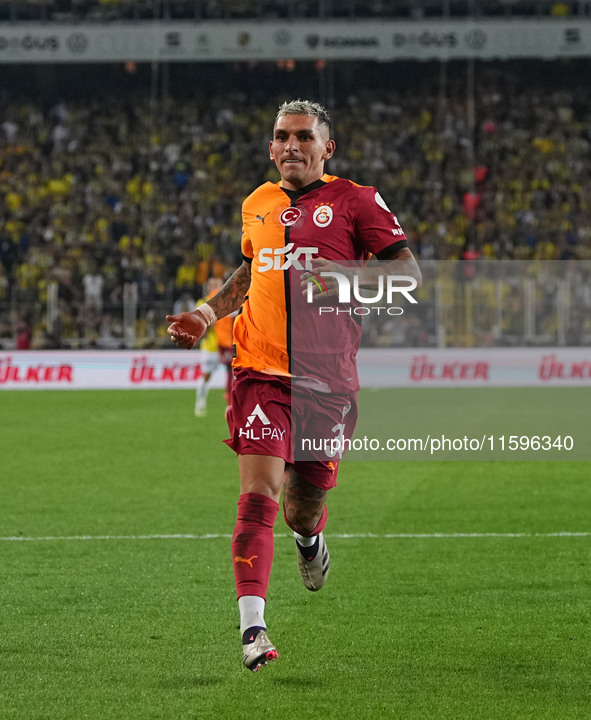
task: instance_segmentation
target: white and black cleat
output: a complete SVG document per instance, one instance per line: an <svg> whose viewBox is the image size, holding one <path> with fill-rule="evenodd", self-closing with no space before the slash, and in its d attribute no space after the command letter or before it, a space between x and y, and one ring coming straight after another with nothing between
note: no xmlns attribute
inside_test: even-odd
<svg viewBox="0 0 591 720"><path fill-rule="evenodd" d="M253 672L257 672L260 667L264 666L278 658L278 653L276 649L269 639L264 628L256 627L248 629L243 635L243 662L244 666Z"/></svg>
<svg viewBox="0 0 591 720"><path fill-rule="evenodd" d="M297 547L298 567L301 579L306 588L311 591L318 591L323 587L326 581L330 567L330 559L329 554L323 533L319 533L317 542L312 547L303 547L296 542Z"/></svg>

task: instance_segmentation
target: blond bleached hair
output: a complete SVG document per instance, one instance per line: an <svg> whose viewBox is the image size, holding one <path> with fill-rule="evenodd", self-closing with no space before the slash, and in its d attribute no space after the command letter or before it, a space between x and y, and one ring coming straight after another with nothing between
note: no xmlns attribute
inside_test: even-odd
<svg viewBox="0 0 591 720"><path fill-rule="evenodd" d="M279 108L276 116L276 120L280 117L287 115L308 115L316 117L320 123L324 124L328 129L330 134L331 126L331 121L330 116L326 108L316 102L308 100L299 100L285 101Z"/></svg>

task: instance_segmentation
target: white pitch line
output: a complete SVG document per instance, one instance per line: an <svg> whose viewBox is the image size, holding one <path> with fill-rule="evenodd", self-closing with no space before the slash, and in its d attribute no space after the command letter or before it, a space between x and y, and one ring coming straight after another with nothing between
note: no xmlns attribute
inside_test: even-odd
<svg viewBox="0 0 591 720"><path fill-rule="evenodd" d="M342 539L346 540L355 539L451 539L522 538L587 537L591 537L591 531L575 532L562 531L564 532L540 533L497 533L493 532L485 533L395 533L383 534L363 533L327 534L326 538ZM126 540L130 541L147 540L202 540L231 539L231 534L222 533L218 534L157 534L135 535L87 535L65 536L16 536L0 537L0 542L90 541L99 541ZM291 534L279 533L274 536L280 538L291 537Z"/></svg>

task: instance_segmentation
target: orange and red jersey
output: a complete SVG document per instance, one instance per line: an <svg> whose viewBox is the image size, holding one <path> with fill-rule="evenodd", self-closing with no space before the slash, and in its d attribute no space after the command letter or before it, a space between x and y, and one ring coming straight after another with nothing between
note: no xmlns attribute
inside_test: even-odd
<svg viewBox="0 0 591 720"><path fill-rule="evenodd" d="M267 182L254 191L243 203L243 226L242 251L244 259L251 264L251 285L241 312L234 323L235 367L245 367L271 374L313 377L329 385L333 391L358 389L355 359L361 338L360 318L353 315L318 315L317 308L307 303L300 286L300 277L306 258L321 257L337 263L364 263L372 253L379 259L388 259L400 248L407 246L407 240L396 218L374 187L357 185L349 180L323 174L321 179L298 191L285 190L280 184Z"/></svg>
<svg viewBox="0 0 591 720"><path fill-rule="evenodd" d="M219 319L213 326L217 342L219 348L224 348L231 349L233 344L233 327L235 316L232 314Z"/></svg>

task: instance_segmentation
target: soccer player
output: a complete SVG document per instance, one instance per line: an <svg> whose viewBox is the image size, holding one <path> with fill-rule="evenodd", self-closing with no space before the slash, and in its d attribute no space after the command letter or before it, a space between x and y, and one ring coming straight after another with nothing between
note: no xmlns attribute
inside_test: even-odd
<svg viewBox="0 0 591 720"><path fill-rule="evenodd" d="M170 339L180 347L191 348L215 320L241 308L234 325L234 383L228 417L231 437L226 443L237 453L240 479L237 520L232 541L232 557L239 605L243 664L254 671L279 656L266 631L265 605L273 554L273 531L282 492L285 521L294 532L299 573L306 588L315 592L324 586L329 568L329 555L323 532L327 519L327 492L336 485L340 454L319 452L312 457L296 453L295 435L350 438L356 422L358 380L355 357L360 343L361 329L356 314L336 313L337 277L322 276L322 272L351 272L346 263L364 264L372 253L379 261L358 270L360 287L372 288L383 274L410 276L420 283L420 272L399 223L375 188L359 186L352 181L324 174L324 166L336 150L328 113L320 104L299 100L283 103L277 114L268 151L282 178L277 184L266 182L243 202L242 264L208 303L189 313L168 316ZM325 302L333 311L320 316L311 300Z"/></svg>

